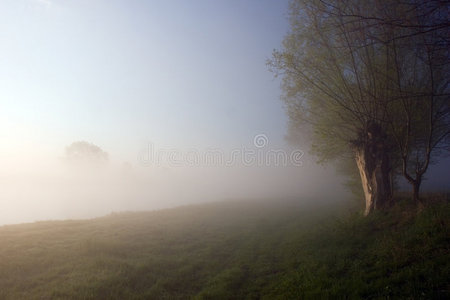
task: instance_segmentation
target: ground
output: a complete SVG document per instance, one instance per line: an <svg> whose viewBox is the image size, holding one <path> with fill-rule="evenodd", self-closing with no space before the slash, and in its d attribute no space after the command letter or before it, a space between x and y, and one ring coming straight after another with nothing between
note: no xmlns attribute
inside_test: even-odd
<svg viewBox="0 0 450 300"><path fill-rule="evenodd" d="M208 299L277 299L330 297L371 298L448 298L450 271L450 205L447 199L428 205L419 211L406 203L400 204L388 212L379 212L367 217L343 204L300 205L298 201L240 201L195 205L153 212L136 212L112 214L108 216L91 220L42 222L0 227L0 299L165 299L185 298Z"/></svg>

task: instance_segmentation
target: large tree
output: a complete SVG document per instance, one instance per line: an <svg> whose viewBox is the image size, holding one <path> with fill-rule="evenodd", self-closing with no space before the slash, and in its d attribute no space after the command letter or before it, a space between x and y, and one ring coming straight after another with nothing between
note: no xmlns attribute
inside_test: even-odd
<svg viewBox="0 0 450 300"><path fill-rule="evenodd" d="M365 11L356 9L347 2L341 7L333 5L331 1L321 0L325 4L334 8L333 14L347 24L353 24L365 31L368 38L359 46L365 48L374 43L385 48L390 57L390 63L384 72L391 85L387 85L391 93L391 99L386 107L389 125L396 149L401 162L401 173L412 186L414 200L419 200L419 192L423 177L433 159L438 156L442 149L449 151L450 133L449 87L450 69L450 15L450 0L438 0L420 1L416 0L394 1L372 1L372 9Z"/></svg>
<svg viewBox="0 0 450 300"><path fill-rule="evenodd" d="M450 73L450 24L449 20L450 6L450 1L438 1L434 0L426 1L409 0L395 3L386 7L380 6L376 9L371 11L369 16L345 16L347 20L363 20L368 27L376 25L389 33L378 37L378 43L382 43L392 54L392 66L391 89L395 91L396 96L387 108L392 133L401 162L401 171L403 175L412 186L414 201L419 202L419 191L425 173L434 158L439 157L441 150L448 151L450 147L450 89L449 85Z"/></svg>
<svg viewBox="0 0 450 300"><path fill-rule="evenodd" d="M358 1L354 0L338 1L317 1L291 0L290 13L291 30L284 40L282 51L275 51L269 64L283 79L284 98L292 127L291 132L306 131L312 140L313 151L323 160L338 158L351 153L358 167L365 196L366 213L389 204L392 198L392 180L394 168L402 162L405 175L411 162L412 153L425 153L420 160L416 154L416 162L420 168L417 178L421 177L426 170L433 150L446 139L448 127L445 123L449 116L445 109L445 94L448 87L442 78L446 70L438 70L437 59L429 57L436 54L437 45L434 49L423 47L416 39L425 39L426 34L407 33L403 26L384 25L381 21L373 25L374 15L380 19L385 18L385 12L389 11L399 19L413 13L396 1ZM441 62L448 58L439 53ZM428 119L423 116L423 111L427 111ZM426 122L429 129L423 130ZM439 109L434 105L439 101ZM417 88L423 83L424 88Z"/></svg>

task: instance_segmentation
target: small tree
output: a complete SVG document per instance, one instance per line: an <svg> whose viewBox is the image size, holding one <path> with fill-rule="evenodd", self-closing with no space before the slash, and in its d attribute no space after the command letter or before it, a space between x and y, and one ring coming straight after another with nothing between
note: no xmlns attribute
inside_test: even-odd
<svg viewBox="0 0 450 300"><path fill-rule="evenodd" d="M76 164L87 165L100 165L105 164L108 160L108 154L99 147L91 143L84 141L78 141L73 143L65 149L65 157L66 161Z"/></svg>
<svg viewBox="0 0 450 300"><path fill-rule="evenodd" d="M401 163L402 174L412 186L412 196L414 201L420 203L419 191L424 176L430 164L439 156L441 152L450 150L450 89L449 85L450 71L450 24L449 19L450 1L437 1L433 0L424 2L411 0L395 4L392 9L378 12L380 17L375 21L390 33L390 39L386 36L380 40L391 52L393 57L392 64L395 74L392 78L392 89L396 91L397 98L391 101L386 111L390 112L389 121Z"/></svg>

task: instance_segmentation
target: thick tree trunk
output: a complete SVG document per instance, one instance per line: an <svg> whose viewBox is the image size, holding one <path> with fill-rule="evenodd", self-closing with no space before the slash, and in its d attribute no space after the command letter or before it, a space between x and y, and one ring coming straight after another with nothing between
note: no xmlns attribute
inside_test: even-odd
<svg viewBox="0 0 450 300"><path fill-rule="evenodd" d="M361 134L359 140L354 143L355 158L360 174L365 197L365 216L373 211L390 205L392 197L391 170L387 148L385 144L385 138L379 127L368 126Z"/></svg>
<svg viewBox="0 0 450 300"><path fill-rule="evenodd" d="M374 210L389 206L392 195L392 190L389 169L385 167L387 163L387 157L382 158L374 157L368 152L363 149L356 151L356 161L360 174L365 197L365 215L367 215Z"/></svg>

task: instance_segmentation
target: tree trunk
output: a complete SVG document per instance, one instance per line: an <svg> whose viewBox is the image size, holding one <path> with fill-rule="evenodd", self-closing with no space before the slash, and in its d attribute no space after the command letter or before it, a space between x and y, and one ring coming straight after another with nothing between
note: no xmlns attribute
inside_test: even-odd
<svg viewBox="0 0 450 300"><path fill-rule="evenodd" d="M354 142L355 158L360 174L365 197L365 210L364 214L367 215L373 211L390 205L392 197L391 170L387 148L385 143L385 139L380 127L372 124L372 127L369 126L362 132L358 141Z"/></svg>
<svg viewBox="0 0 450 300"><path fill-rule="evenodd" d="M412 192L412 197L414 202L419 208L423 207L423 204L419 196L420 194L421 179L420 177L418 178L412 182L413 189Z"/></svg>
<svg viewBox="0 0 450 300"><path fill-rule="evenodd" d="M416 175L414 179L407 171L407 161L408 157L403 155L402 159L403 169L403 174L404 176L411 185L412 187L412 199L415 205L416 204L419 208L423 208L423 204L420 198L420 188L422 181L424 170L420 171L416 171Z"/></svg>
<svg viewBox="0 0 450 300"><path fill-rule="evenodd" d="M389 168L384 167L388 162L386 161L387 157L381 159L373 156L362 148L358 151L356 151L356 161L360 174L365 197L365 215L367 215L374 210L388 206L392 197L392 193Z"/></svg>
<svg viewBox="0 0 450 300"><path fill-rule="evenodd" d="M413 186L413 196L412 194L413 200L416 204L417 203L419 199L419 194L420 186L416 183L414 183Z"/></svg>

